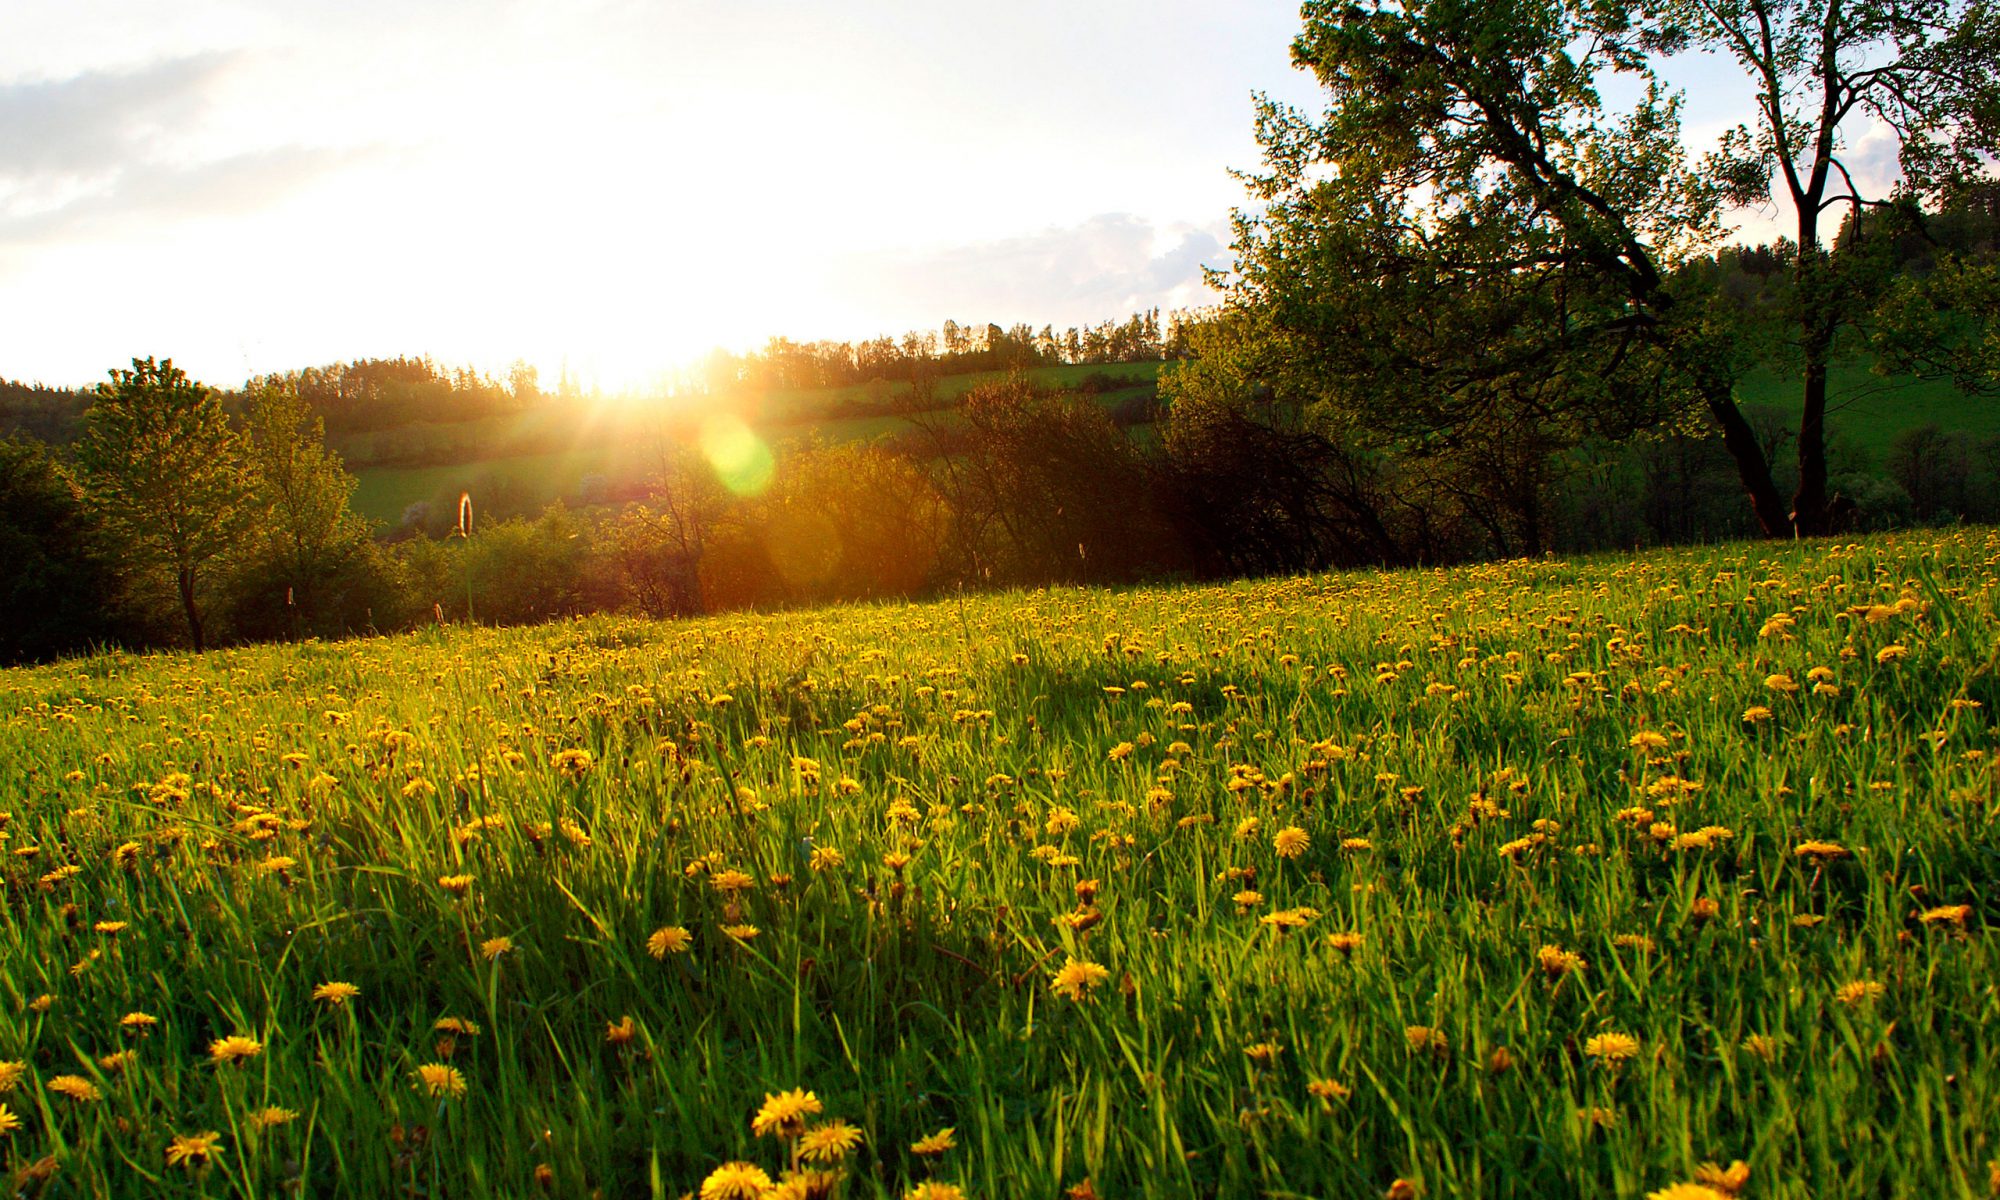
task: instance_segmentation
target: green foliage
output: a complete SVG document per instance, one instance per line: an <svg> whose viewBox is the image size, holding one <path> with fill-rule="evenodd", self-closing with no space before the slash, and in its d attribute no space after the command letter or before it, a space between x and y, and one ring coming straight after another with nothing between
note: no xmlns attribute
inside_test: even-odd
<svg viewBox="0 0 2000 1200"><path fill-rule="evenodd" d="M261 519L248 529L235 557L230 616L238 634L255 637L340 633L367 626L367 614L385 588L369 546L368 524L348 507L356 482L325 444L323 422L295 390L269 383L251 394L246 414L243 447Z"/></svg>
<svg viewBox="0 0 2000 1200"><path fill-rule="evenodd" d="M133 569L164 571L176 586L193 646L204 647L199 587L201 571L232 549L254 518L254 482L246 466L240 437L231 429L215 392L191 380L169 360L133 359L132 370L113 370L111 384L100 384L75 451L86 494Z"/></svg>
<svg viewBox="0 0 2000 1200"><path fill-rule="evenodd" d="M1702 417L1721 434L1761 525L1770 533L1825 531L1827 378L1840 330L1863 320L1895 275L1897 239L1924 218L1918 204L1956 193L2000 143L2000 85L1985 67L2000 50L2000 26L1990 7L1929 0L1916 13L1891 4L1666 4L1633 8L1575 3L1307 3L1293 55L1328 91L1322 118L1261 101L1257 128L1266 163L1248 182L1263 211L1239 215L1230 303L1255 354L1253 378L1302 404L1324 406L1349 437L1421 462L1442 487L1488 496L1520 530L1532 529L1549 467L1585 441ZM1654 70L1663 56L1692 47L1734 58L1763 90L1760 114L1697 163L1681 147L1678 96L1665 91ZM1724 207L1766 195L1774 169L1799 226L1787 260L1791 286L1766 306L1743 305L1723 272L1694 268L1722 236ZM1797 358L1801 380L1795 497L1787 509L1767 454L1737 404L1734 384L1777 347ZM1842 124L1859 113L1884 120L1902 148L1906 190L1888 201L1861 193L1843 161ZM1823 237L1821 220L1836 207L1847 215L1842 238ZM1614 86L1637 97L1617 108L1603 99Z"/></svg>
<svg viewBox="0 0 2000 1200"><path fill-rule="evenodd" d="M481 621L506 624L537 622L579 612L582 605L583 571L586 548L578 524L565 507L557 503L533 521L516 519L480 525L459 550L457 567L465 589L471 593L472 616ZM463 604L454 609L450 600L464 598L456 589L445 607L464 615Z"/></svg>
<svg viewBox="0 0 2000 1200"><path fill-rule="evenodd" d="M129 632L120 615L124 605L123 586L113 549L73 483L38 442L0 438L0 565L0 665L49 658L120 639Z"/></svg>

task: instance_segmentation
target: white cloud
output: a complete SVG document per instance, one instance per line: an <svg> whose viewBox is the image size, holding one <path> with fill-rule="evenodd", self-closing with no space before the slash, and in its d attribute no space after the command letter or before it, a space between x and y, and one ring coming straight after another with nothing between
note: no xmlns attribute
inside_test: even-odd
<svg viewBox="0 0 2000 1200"><path fill-rule="evenodd" d="M1213 298L1203 281L1203 267L1227 266L1227 222L1160 224L1130 213L1107 213L1077 223L1021 235L921 250L897 250L850 258L837 266L832 283L845 290L857 312L875 313L896 327L932 327L948 314L962 320L1067 324L1092 322L1152 307L1173 308L1202 304Z"/></svg>

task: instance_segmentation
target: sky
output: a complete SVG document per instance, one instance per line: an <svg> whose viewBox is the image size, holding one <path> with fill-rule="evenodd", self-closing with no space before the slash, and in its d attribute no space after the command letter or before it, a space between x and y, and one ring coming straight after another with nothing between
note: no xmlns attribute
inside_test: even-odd
<svg viewBox="0 0 2000 1200"><path fill-rule="evenodd" d="M1298 13L1292 0L1028 0L977 6L889 0L8 0L0 11L0 378L90 384L135 356L169 357L203 381L231 386L254 374L363 357L417 353L500 373L516 358L608 388L640 387L716 347L751 349L770 336L855 338L962 322L1079 324L1207 301L1201 268L1227 264L1228 215L1247 198L1229 170L1256 167L1252 91L1313 108L1318 92L1288 61ZM1685 64L1691 139L1733 123L1748 93L1698 62Z"/></svg>

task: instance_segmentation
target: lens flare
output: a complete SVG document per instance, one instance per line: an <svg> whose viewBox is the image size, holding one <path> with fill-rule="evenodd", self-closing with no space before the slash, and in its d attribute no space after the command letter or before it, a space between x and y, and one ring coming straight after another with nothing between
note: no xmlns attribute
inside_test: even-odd
<svg viewBox="0 0 2000 1200"><path fill-rule="evenodd" d="M775 468L775 461L770 449L747 424L734 415L720 414L705 420L700 437L700 446L703 454L725 487L740 497L760 494L770 484Z"/></svg>

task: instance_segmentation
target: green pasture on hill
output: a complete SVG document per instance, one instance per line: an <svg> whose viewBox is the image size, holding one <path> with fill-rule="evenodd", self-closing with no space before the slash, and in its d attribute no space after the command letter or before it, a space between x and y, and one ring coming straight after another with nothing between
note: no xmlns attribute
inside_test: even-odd
<svg viewBox="0 0 2000 1200"><path fill-rule="evenodd" d="M614 487L643 479L653 470L660 411L613 407L586 413L580 421L572 411L538 410L472 422L425 426L331 438L333 447L356 464L355 509L370 520L396 526L411 503L453 501L460 491L471 491L477 504L495 498L511 511L533 512L558 499L579 504L587 481L595 477ZM907 391L907 387L875 384L818 391L781 391L745 401L739 406L750 425L772 444L818 436L833 442L868 440L908 430L908 422L890 415L864 415L813 422L799 419L804 412L829 410L840 404L887 405L890 395ZM1149 394L1161 363L1038 368L1029 374L1039 383L1053 387L1073 386L1098 372L1132 385L1101 392L1094 398L1108 409ZM396 445L442 446L451 461L440 466L366 466ZM999 372L950 376L938 382L937 397L953 405L975 386L1006 378ZM952 412L940 414L947 425L954 421Z"/></svg>
<svg viewBox="0 0 2000 1200"><path fill-rule="evenodd" d="M444 446L450 465L356 467L355 509L370 519L394 527L412 503L454 499L460 490L500 500L509 511L533 512L558 499L582 503L586 482L596 476L614 488L646 477L657 417L644 411L607 409L578 421L573 412L540 410L488 420L332 438L335 448L360 465L374 460L399 438ZM1988 398L1966 397L1945 383L1877 377L1860 365L1844 365L1835 369L1830 430L1858 450L1872 469L1879 470L1897 434L1927 423L1979 439L2000 434L2000 405ZM815 435L834 441L867 440L907 430L907 422L880 414L811 423L802 416L841 404L884 404L905 386L876 383L837 389L773 392L747 405L748 420L773 443ZM1095 399L1110 408L1147 393L1163 364L1042 367L1031 374L1045 386L1074 386L1095 372L1130 381L1133 386L1100 393ZM1790 415L1797 403L1796 380L1762 370L1746 379L1740 395L1745 404L1771 406ZM938 382L938 397L953 402L979 384L1003 378L1000 372L951 376ZM1151 427L1133 428L1133 437L1148 441L1157 435Z"/></svg>
<svg viewBox="0 0 2000 1200"><path fill-rule="evenodd" d="M1945 381L1878 376L1859 364L1840 364L1831 372L1828 425L1834 439L1846 438L1879 469L1896 437L1909 429L1933 423L1943 430L1961 432L1977 440L2000 434L2000 403L1989 397L1966 396ZM1797 380L1768 370L1755 372L1741 385L1739 396L1744 404L1777 407L1795 422L1799 400Z"/></svg>
<svg viewBox="0 0 2000 1200"><path fill-rule="evenodd" d="M1864 538L1116 591L1067 589L665 623L603 617L532 628L441 627L393 638L81 660L1 672L0 1150L14 1193L47 1196L366 1196L1311 1197L1985 1197L2000 1166L2000 530L1969 527Z"/></svg>

